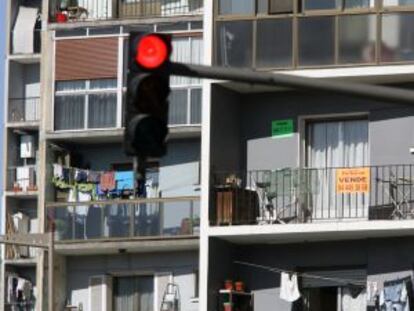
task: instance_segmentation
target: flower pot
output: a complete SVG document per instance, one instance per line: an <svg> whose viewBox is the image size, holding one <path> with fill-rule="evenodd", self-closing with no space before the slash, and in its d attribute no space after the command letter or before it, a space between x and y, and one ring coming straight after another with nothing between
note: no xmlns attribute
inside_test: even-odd
<svg viewBox="0 0 414 311"><path fill-rule="evenodd" d="M226 311L231 311L233 310L233 306L232 303L224 303L223 306L223 310Z"/></svg>
<svg viewBox="0 0 414 311"><path fill-rule="evenodd" d="M224 283L224 288L227 290L233 290L233 281L231 280L226 280Z"/></svg>
<svg viewBox="0 0 414 311"><path fill-rule="evenodd" d="M244 283L240 281L236 282L235 283L235 290L239 292L244 292L245 288L244 287Z"/></svg>

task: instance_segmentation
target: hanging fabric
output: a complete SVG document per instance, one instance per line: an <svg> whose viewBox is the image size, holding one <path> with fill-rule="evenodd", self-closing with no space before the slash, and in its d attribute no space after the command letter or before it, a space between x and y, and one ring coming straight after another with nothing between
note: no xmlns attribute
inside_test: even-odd
<svg viewBox="0 0 414 311"><path fill-rule="evenodd" d="M409 300L409 294L407 289L407 285L405 280L394 280L396 281L384 282L384 289L381 291L379 301L381 311L392 311L396 310L403 311L410 311Z"/></svg>
<svg viewBox="0 0 414 311"><path fill-rule="evenodd" d="M285 272L281 272L280 289L280 298L284 300L289 302L293 302L300 298L301 296L300 291L299 293L297 274L293 273L290 274Z"/></svg>
<svg viewBox="0 0 414 311"><path fill-rule="evenodd" d="M353 311L366 310L367 304L366 291L364 288L360 287L355 287L351 286L349 287L343 287L342 290L342 311Z"/></svg>

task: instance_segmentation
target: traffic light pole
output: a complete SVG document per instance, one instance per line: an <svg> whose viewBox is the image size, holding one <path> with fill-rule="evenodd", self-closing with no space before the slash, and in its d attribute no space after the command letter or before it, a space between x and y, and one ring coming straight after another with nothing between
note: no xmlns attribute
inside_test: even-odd
<svg viewBox="0 0 414 311"><path fill-rule="evenodd" d="M398 88L339 81L330 81L326 79L310 78L288 74L259 72L247 69L228 68L187 64L172 62L170 64L171 75L174 75L198 78L206 78L216 80L220 80L231 81L271 86L279 86L314 91L322 91L327 93L331 93L354 96L373 100L386 101L401 104L414 105L414 91L411 91Z"/></svg>

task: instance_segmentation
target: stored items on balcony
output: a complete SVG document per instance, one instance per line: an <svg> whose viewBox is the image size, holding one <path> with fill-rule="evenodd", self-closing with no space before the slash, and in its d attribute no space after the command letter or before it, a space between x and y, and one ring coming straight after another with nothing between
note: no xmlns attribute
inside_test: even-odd
<svg viewBox="0 0 414 311"><path fill-rule="evenodd" d="M253 295L249 292L245 290L244 282L240 281L226 280L224 282L224 289L219 290L219 302L220 310L225 311L249 311L253 310Z"/></svg>

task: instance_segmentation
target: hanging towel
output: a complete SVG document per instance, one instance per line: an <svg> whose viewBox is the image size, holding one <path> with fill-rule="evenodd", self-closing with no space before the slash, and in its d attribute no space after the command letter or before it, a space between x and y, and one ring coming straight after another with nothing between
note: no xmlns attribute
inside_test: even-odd
<svg viewBox="0 0 414 311"><path fill-rule="evenodd" d="M342 291L342 311L353 311L366 310L367 304L366 299L366 290L361 288L355 288L345 287Z"/></svg>
<svg viewBox="0 0 414 311"><path fill-rule="evenodd" d="M280 291L280 298L284 300L289 302L293 302L300 298L301 296L300 292L299 292L297 276L295 273L291 274L282 271L281 275L281 279L280 284L281 282Z"/></svg>
<svg viewBox="0 0 414 311"><path fill-rule="evenodd" d="M116 185L115 176L114 172L106 172L102 174L101 173L100 186L101 190L104 191L111 191L115 189Z"/></svg>
<svg viewBox="0 0 414 311"><path fill-rule="evenodd" d="M124 171L122 172L116 172L115 175L116 184L116 188L118 191L127 190L133 190L134 188L134 172L132 171Z"/></svg>
<svg viewBox="0 0 414 311"><path fill-rule="evenodd" d="M34 54L34 33L35 25L38 15L38 8L33 8L20 6L14 27L13 32L13 54Z"/></svg>

